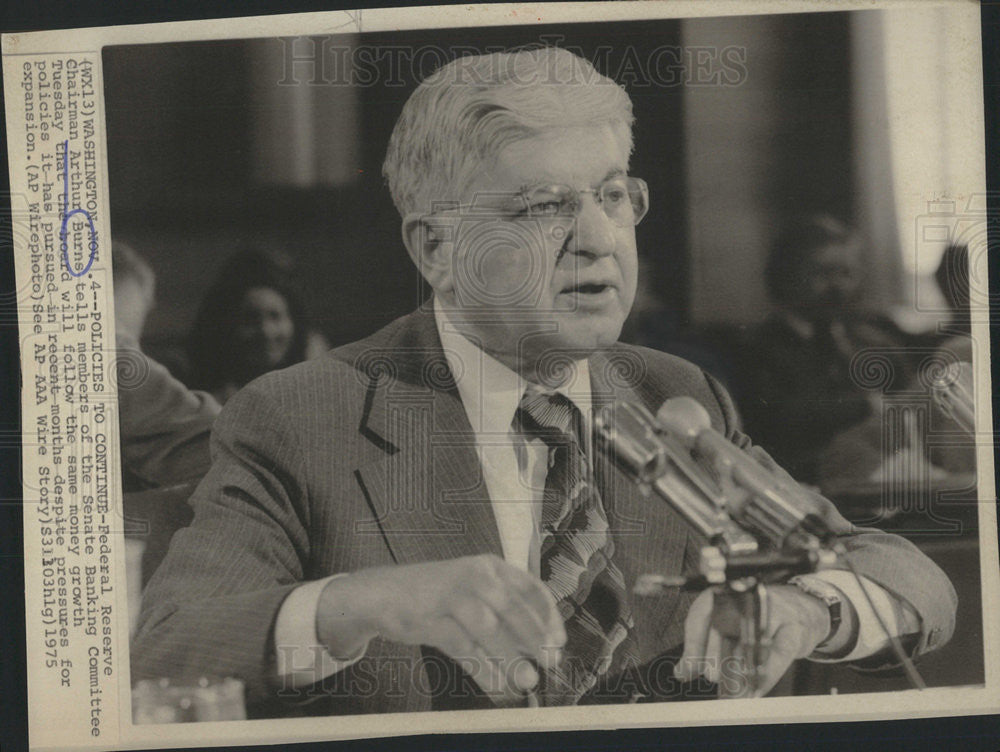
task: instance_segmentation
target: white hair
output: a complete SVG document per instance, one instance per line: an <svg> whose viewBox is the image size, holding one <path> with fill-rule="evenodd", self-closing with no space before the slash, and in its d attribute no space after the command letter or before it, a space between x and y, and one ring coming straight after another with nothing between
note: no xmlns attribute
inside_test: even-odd
<svg viewBox="0 0 1000 752"><path fill-rule="evenodd" d="M458 200L479 166L494 159L508 144L570 125L610 125L628 155L632 149L632 104L624 89L598 72L587 60L558 47L544 47L456 59L434 72L421 83L407 101L390 138L383 171L399 214L430 211L434 202Z"/></svg>

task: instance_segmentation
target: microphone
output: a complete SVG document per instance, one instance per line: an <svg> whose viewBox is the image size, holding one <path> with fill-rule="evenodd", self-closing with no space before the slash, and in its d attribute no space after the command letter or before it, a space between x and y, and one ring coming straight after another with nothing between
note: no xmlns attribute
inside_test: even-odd
<svg viewBox="0 0 1000 752"><path fill-rule="evenodd" d="M652 414L641 405L628 402L615 402L596 412L594 429L599 448L614 458L617 463L646 493L653 491L672 507L691 527L711 541L734 553L749 553L757 550L757 540L733 522L726 511L726 500L720 488L695 462L686 448L663 431Z"/></svg>
<svg viewBox="0 0 1000 752"><path fill-rule="evenodd" d="M734 520L746 529L765 538L778 548L815 548L818 543L826 543L833 537L814 504L794 482L790 483L765 468L712 428L708 413L700 403L689 397L676 397L667 400L658 411L656 418L660 425L688 449L709 459L723 475L746 492L743 499L730 499L728 510Z"/></svg>
<svg viewBox="0 0 1000 752"><path fill-rule="evenodd" d="M965 361L949 364L942 374L933 382L931 388L934 405L947 417L953 420L971 437L975 431L975 408L973 396L973 375L971 363Z"/></svg>
<svg viewBox="0 0 1000 752"><path fill-rule="evenodd" d="M654 488L689 524L706 534L712 544L701 549L700 575L692 577L646 574L639 577L633 591L639 595L657 595L672 588L696 589L730 582L736 594L752 593L751 612L743 611L740 622L740 641L749 649L751 686L756 679L755 667L760 665L761 625L767 623L762 577L787 577L789 573L817 571L842 559L875 614L895 654L917 689L926 686L876 608L857 570L846 555L846 549L827 526L816 505L795 482L768 470L712 428L708 412L690 396L667 399L654 418L643 406L618 402L598 414L594 423L599 442L645 489ZM737 498L727 498L725 487L718 488L693 458L697 454L712 462L723 477L746 492ZM777 550L758 550L758 538L771 544ZM749 576L753 590L745 590Z"/></svg>

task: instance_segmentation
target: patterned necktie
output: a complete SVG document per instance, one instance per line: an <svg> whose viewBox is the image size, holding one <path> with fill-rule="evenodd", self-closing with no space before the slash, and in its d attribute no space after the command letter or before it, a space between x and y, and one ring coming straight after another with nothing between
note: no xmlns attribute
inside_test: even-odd
<svg viewBox="0 0 1000 752"><path fill-rule="evenodd" d="M543 705L573 705L611 669L635 664L634 625L622 574L612 559L614 547L601 497L594 482L591 464L580 445L582 414L564 395L529 388L521 401L516 417L524 434L542 439L548 448L548 468L542 502L540 576L554 596L568 636L560 666L543 674L538 697Z"/></svg>

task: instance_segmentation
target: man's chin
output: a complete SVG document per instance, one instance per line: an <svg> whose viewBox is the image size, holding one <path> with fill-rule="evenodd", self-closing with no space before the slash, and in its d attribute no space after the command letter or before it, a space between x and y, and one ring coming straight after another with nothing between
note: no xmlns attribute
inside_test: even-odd
<svg viewBox="0 0 1000 752"><path fill-rule="evenodd" d="M596 351L610 347L617 342L622 329L623 323L617 316L584 316L574 315L571 320L558 322L560 326L560 332L554 338L554 349L562 349L568 352L580 352L583 358Z"/></svg>

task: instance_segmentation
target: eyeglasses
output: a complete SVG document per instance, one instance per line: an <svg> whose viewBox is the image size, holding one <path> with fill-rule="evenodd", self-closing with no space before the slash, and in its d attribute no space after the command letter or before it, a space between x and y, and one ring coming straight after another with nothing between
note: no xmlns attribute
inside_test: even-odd
<svg viewBox="0 0 1000 752"><path fill-rule="evenodd" d="M450 202L442 202L434 206L432 214L439 214L456 210L471 216L490 217L500 216L507 219L542 218L576 218L582 209L582 194L590 194L612 222L619 227L627 227L637 225L647 213L649 204L648 185L640 178L620 175L607 178L596 188L576 188L563 184L540 184L516 193L480 193L472 204L458 204Z"/></svg>
<svg viewBox="0 0 1000 752"><path fill-rule="evenodd" d="M576 218L582 209L582 194L589 193L612 222L619 227L636 226L647 213L649 204L648 187L643 179L627 176L615 176L607 179L594 189L576 188L562 184L544 184L532 187L519 194L521 208L515 215L527 217L559 217Z"/></svg>

